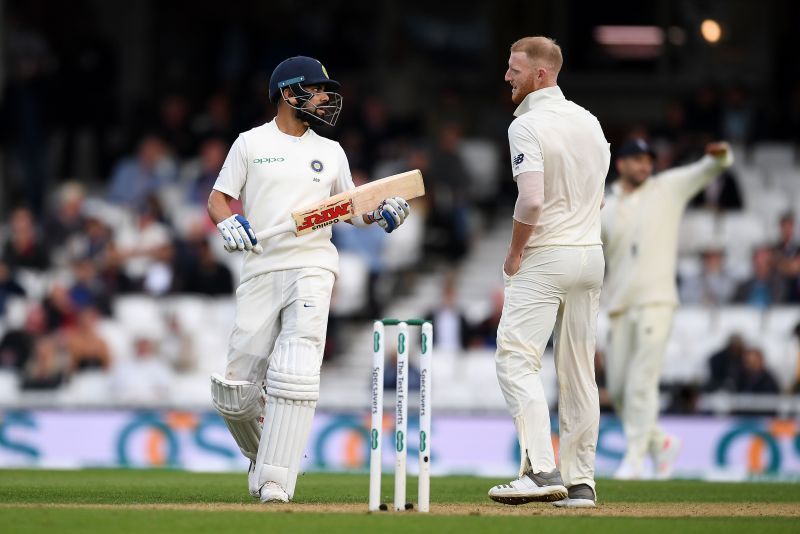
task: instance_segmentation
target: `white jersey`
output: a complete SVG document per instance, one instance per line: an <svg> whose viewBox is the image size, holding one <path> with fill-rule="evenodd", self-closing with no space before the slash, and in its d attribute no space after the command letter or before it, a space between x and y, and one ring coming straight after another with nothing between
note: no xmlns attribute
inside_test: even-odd
<svg viewBox="0 0 800 534"><path fill-rule="evenodd" d="M610 161L610 148L598 121L590 112L565 98L558 86L538 90L527 95L514 113L517 118L512 123L508 132L514 178L525 172L541 171L544 175L544 202L539 219L527 247L553 246L589 246L601 244L600 213L605 181Z"/></svg>
<svg viewBox="0 0 800 534"><path fill-rule="evenodd" d="M696 163L668 170L650 178L630 193L626 193L619 183L615 183L606 199L606 204L602 212L602 229L607 271L604 286L604 294L611 314L619 313L636 306L661 304L676 306L678 301L675 281L679 227L682 215L690 199L721 173L724 168L732 164L732 155L729 150L727 158L704 157Z"/></svg>
<svg viewBox="0 0 800 534"><path fill-rule="evenodd" d="M280 132L274 120L263 125L241 133L231 148L214 186L219 191L242 201L244 213L256 233L287 221L292 211L340 193L354 188L346 155L338 142L319 136L310 128L300 138ZM338 254L331 241L331 226L297 237L292 233L281 234L260 243L265 251L261 255L245 252L241 276L241 283L257 275L281 270L319 267L338 274Z"/></svg>

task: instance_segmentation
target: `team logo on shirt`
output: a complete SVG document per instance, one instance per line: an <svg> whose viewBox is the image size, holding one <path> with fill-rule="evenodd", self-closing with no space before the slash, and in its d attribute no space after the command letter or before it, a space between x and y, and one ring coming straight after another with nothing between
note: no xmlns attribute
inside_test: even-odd
<svg viewBox="0 0 800 534"><path fill-rule="evenodd" d="M516 166L520 165L523 162L524 158L524 154L520 153L513 158L513 164Z"/></svg>
<svg viewBox="0 0 800 534"><path fill-rule="evenodd" d="M323 164L320 160L316 159L312 160L310 164L311 168L314 172L319 173L324 169L324 165Z"/></svg>

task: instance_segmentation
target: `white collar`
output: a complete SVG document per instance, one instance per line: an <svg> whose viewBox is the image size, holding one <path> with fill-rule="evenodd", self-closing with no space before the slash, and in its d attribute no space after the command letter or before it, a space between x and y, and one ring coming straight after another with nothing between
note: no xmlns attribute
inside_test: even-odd
<svg viewBox="0 0 800 534"><path fill-rule="evenodd" d="M274 130L280 135L290 142L298 142L303 139L312 135L313 135L313 131L309 126L306 130L301 136L295 136L284 132L280 130L275 119L272 119L269 123Z"/></svg>
<svg viewBox="0 0 800 534"><path fill-rule="evenodd" d="M534 91L528 94L519 105L515 111L513 116L518 117L547 101L564 100L565 98L559 86L551 86Z"/></svg>

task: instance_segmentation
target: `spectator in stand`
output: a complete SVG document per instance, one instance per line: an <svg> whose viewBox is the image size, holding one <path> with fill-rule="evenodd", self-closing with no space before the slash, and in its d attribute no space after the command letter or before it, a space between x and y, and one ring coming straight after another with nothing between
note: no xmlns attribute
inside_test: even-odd
<svg viewBox="0 0 800 534"><path fill-rule="evenodd" d="M383 303L379 291L381 278L385 270L383 255L386 242L386 236L384 231L375 224L365 228L357 228L353 225L335 225L333 231L333 242L340 252L347 252L357 255L368 267L369 271L368 282L367 308L366 312L368 317L377 317L382 315ZM362 170L353 168L351 172L354 185L357 187L368 183L367 174Z"/></svg>
<svg viewBox="0 0 800 534"><path fill-rule="evenodd" d="M429 317L436 326L436 334L434 338L434 345L437 350L457 355L467 348L471 331L470 326L463 312L459 307L456 288L456 276L451 272L445 280L439 305L433 310L427 313L424 317Z"/></svg>
<svg viewBox="0 0 800 534"><path fill-rule="evenodd" d="M134 208L139 208L145 204L149 196L157 192L159 188L174 182L177 172L175 163L170 155L169 148L161 138L153 135L148 135L140 142L136 157L128 157L119 162L113 172L107 195L109 201Z"/></svg>
<svg viewBox="0 0 800 534"><path fill-rule="evenodd" d="M233 115L231 108L230 98L224 92L218 92L207 99L205 110L193 120L192 129L199 138L218 137L226 140L226 145L230 145L235 140L237 131L233 119Z"/></svg>
<svg viewBox="0 0 800 534"><path fill-rule="evenodd" d="M130 361L120 364L115 370L113 377L113 389L115 400L119 401L137 403L154 403L168 401L171 388L174 381L174 374L169 365L160 357L158 344L156 340L144 337L138 337L134 343L134 358Z"/></svg>
<svg viewBox="0 0 800 534"><path fill-rule="evenodd" d="M108 294L124 293L133 290L133 284L125 275L123 271L123 259L119 253L110 228L96 214L89 214L86 218L83 232L73 237L67 247L71 258L90 259L94 262L97 272L97 276Z"/></svg>
<svg viewBox="0 0 800 534"><path fill-rule="evenodd" d="M5 315L6 303L11 296L24 297L26 293L24 289L15 279L13 273L6 263L0 257L0 319Z"/></svg>
<svg viewBox="0 0 800 534"><path fill-rule="evenodd" d="M11 270L19 268L41 271L47 270L50 265L50 261L47 249L37 234L36 222L31 211L26 208L21 207L13 210L9 218L8 231L8 239L5 244L2 257Z"/></svg>
<svg viewBox="0 0 800 534"><path fill-rule="evenodd" d="M189 256L185 257L181 263L179 275L175 277L175 290L179 292L215 296L230 295L234 292L232 275L228 267L216 260L206 239L202 238L191 243Z"/></svg>
<svg viewBox="0 0 800 534"><path fill-rule="evenodd" d="M118 259L123 262L125 275L132 283L134 288L145 291L151 294L162 294L168 291L172 284L173 275L171 265L174 252L169 228L159 221L160 208L151 199L140 209L136 227L122 230L117 237L118 252Z"/></svg>
<svg viewBox="0 0 800 534"><path fill-rule="evenodd" d="M781 216L779 224L779 241L775 244L773 249L777 260L776 268L779 274L784 280L789 292L789 297L792 302L800 302L800 243L795 239L796 221L793 212L787 212Z"/></svg>
<svg viewBox="0 0 800 534"><path fill-rule="evenodd" d="M497 329L498 329L504 303L504 290L500 288L492 292L492 311L489 316L472 329L469 342L469 347L481 347L496 348Z"/></svg>
<svg viewBox="0 0 800 534"><path fill-rule="evenodd" d="M64 328L72 328L78 321L78 311L71 298L67 287L60 283L55 283L50 289L43 302L43 306L47 320L47 330L52 332Z"/></svg>
<svg viewBox="0 0 800 534"><path fill-rule="evenodd" d="M15 329L7 331L0 341L0 368L18 371L23 371L29 360L33 356L37 340L43 339L47 332L47 326L46 315L42 307L37 305L30 308L22 329Z"/></svg>
<svg viewBox="0 0 800 534"><path fill-rule="evenodd" d="M47 218L44 227L44 240L49 250L55 250L65 247L73 237L81 233L85 225L85 219L83 213L83 208L85 197L85 191L82 185L76 182L67 182L61 186L57 194L55 210L53 214Z"/></svg>
<svg viewBox="0 0 800 534"><path fill-rule="evenodd" d="M58 348L54 336L44 336L36 339L32 356L24 372L21 385L23 390L47 390L59 388L65 382L66 374L63 363L59 358Z"/></svg>
<svg viewBox="0 0 800 534"><path fill-rule="evenodd" d="M451 261L456 263L465 256L469 248L469 206L470 174L462 157L458 150L462 139L462 126L454 121L443 125L439 131L436 147L431 156L430 172L428 176L426 194L430 195L433 208L430 213L429 223L435 231L438 252Z"/></svg>
<svg viewBox="0 0 800 534"><path fill-rule="evenodd" d="M196 148L195 140L190 131L188 123L190 108L187 98L183 95L171 94L162 99L160 107L160 122L158 134L168 145L172 147L178 157L186 159L194 155Z"/></svg>
<svg viewBox="0 0 800 534"><path fill-rule="evenodd" d="M753 139L755 130L756 118L756 112L748 93L744 87L736 85L728 89L725 98L725 103L722 109L721 120L722 137L733 143L740 144L749 144Z"/></svg>
<svg viewBox="0 0 800 534"><path fill-rule="evenodd" d="M742 371L736 386L736 392L740 393L771 394L776 394L780 391L775 379L766 367L762 351L756 348L750 348L744 352Z"/></svg>
<svg viewBox="0 0 800 534"><path fill-rule="evenodd" d="M384 371L384 390L396 391L397 369L397 351L393 350ZM407 375L408 391L418 390L420 382L420 373L417 367L409 361L407 371Z"/></svg>
<svg viewBox="0 0 800 534"><path fill-rule="evenodd" d="M711 356L709 360L709 377L704 389L712 392L721 390L726 391L734 391L736 388L742 373L744 355L746 348L743 337L739 334L732 334L725 347Z"/></svg>
<svg viewBox="0 0 800 534"><path fill-rule="evenodd" d="M681 281L680 288L681 303L688 305L721 306L731 302L738 286L736 280L724 269L724 250L720 248L710 248L702 252L702 272L696 275L684 277Z"/></svg>
<svg viewBox="0 0 800 534"><path fill-rule="evenodd" d="M73 266L73 272L74 280L73 284L69 290L69 295L72 302L79 308L83 308L89 306L94 306L105 315L111 315L110 295L106 287L105 282L99 275L94 262L89 258L83 258L76 261Z"/></svg>
<svg viewBox="0 0 800 534"><path fill-rule="evenodd" d="M224 163L227 153L228 145L220 138L215 137L205 140L200 148L199 167L196 174L190 180L188 191L188 199L193 204L205 206L214 184Z"/></svg>
<svg viewBox="0 0 800 534"><path fill-rule="evenodd" d="M733 211L737 211L743 208L742 196L736 179L732 171L727 168L718 178L713 181L703 190L698 193L690 202L690 207L704 208L712 210L716 212Z"/></svg>
<svg viewBox="0 0 800 534"><path fill-rule="evenodd" d="M687 107L687 130L703 143L705 139L716 139L723 138L720 133L721 115L721 111L719 99L719 93L716 87L710 85L706 85L701 88L695 93L694 97Z"/></svg>
<svg viewBox="0 0 800 534"><path fill-rule="evenodd" d="M69 373L73 374L80 371L94 369L109 370L111 365L111 355L108 345L101 336L98 329L99 314L96 308L90 306L84 308L78 312L77 324L71 328L67 328L64 334L64 344L68 355L69 365Z"/></svg>
<svg viewBox="0 0 800 534"><path fill-rule="evenodd" d="M794 384L791 389L791 392L796 394L800 393L800 322L793 328L793 337L794 341L793 348L795 358L794 369L792 370L794 374Z"/></svg>
<svg viewBox="0 0 800 534"><path fill-rule="evenodd" d="M787 289L784 279L776 272L772 249L765 247L759 247L753 253L752 259L753 267L753 274L751 278L739 285L735 297L735 302L761 308L779 304L787 301Z"/></svg>

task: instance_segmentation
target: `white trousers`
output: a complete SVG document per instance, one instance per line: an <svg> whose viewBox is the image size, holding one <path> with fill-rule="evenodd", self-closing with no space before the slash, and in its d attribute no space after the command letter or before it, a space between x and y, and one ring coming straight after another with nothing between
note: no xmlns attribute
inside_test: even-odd
<svg viewBox="0 0 800 534"><path fill-rule="evenodd" d="M335 277L331 271L315 267L271 272L251 278L239 286L236 292L236 314L235 325L231 335L226 372L226 378L233 380L245 380L258 384L264 381L271 356L278 340L295 339L305 339L317 347L321 356L324 346L332 289Z"/></svg>
<svg viewBox="0 0 800 534"><path fill-rule="evenodd" d="M658 450L662 445L666 435L657 423L659 408L658 388L664 354L670 333L674 311L674 305L650 305L630 309L611 317L611 338L606 359L607 387L618 416L622 422L627 444L624 462L637 471L641 471L646 454Z"/></svg>
<svg viewBox="0 0 800 534"><path fill-rule="evenodd" d="M583 483L594 487L594 466L599 423L599 402L594 370L596 324L604 271L604 260L601 246L586 247L542 247L527 250L518 273L510 277L504 274L505 300L497 338L496 367L499 383L516 426L522 456L521 473L529 468L536 472L549 472L556 468L551 432L549 411L540 376L542 357L550 335L554 332L556 369L559 382L559 426L561 475L567 487Z"/></svg>

